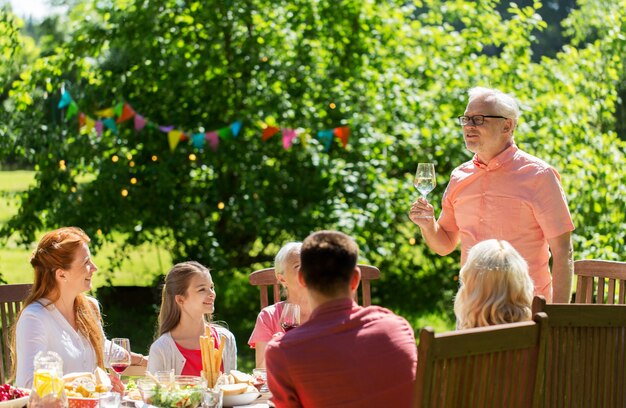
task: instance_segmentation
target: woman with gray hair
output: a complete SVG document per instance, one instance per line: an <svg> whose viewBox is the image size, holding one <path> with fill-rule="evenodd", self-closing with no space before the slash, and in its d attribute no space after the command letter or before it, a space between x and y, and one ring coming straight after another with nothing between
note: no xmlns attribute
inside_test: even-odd
<svg viewBox="0 0 626 408"><path fill-rule="evenodd" d="M265 367L264 355L265 349L267 344L274 334L283 331L279 323L281 314L284 307L285 303L294 303L300 305L300 319L302 324L308 320L311 310L304 289L298 282L298 273L300 266L300 253L302 242L289 242L280 249L275 258L275 271L276 277L286 293L286 300L268 306L262 309L258 316L254 329L248 342L251 348L255 348L255 353L256 367Z"/></svg>

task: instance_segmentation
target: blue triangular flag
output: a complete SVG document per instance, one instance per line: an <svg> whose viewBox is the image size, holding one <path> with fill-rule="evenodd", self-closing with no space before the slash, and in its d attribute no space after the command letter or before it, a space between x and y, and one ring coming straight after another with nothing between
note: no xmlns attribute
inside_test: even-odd
<svg viewBox="0 0 626 408"><path fill-rule="evenodd" d="M205 144L205 134L203 133L197 133L192 135L192 142L195 147L202 150Z"/></svg>
<svg viewBox="0 0 626 408"><path fill-rule="evenodd" d="M118 132L116 124L114 118L105 118L107 119L103 119L102 122L104 125L106 127L111 130L114 134L117 134Z"/></svg>
<svg viewBox="0 0 626 408"><path fill-rule="evenodd" d="M320 139L325 148L324 150L327 151L330 149L332 143L334 132L333 128L328 130L323 130L318 132L318 139Z"/></svg>
<svg viewBox="0 0 626 408"><path fill-rule="evenodd" d="M62 109L69 105L73 100L69 92L68 92L64 90L61 96L61 98L58 104L58 109Z"/></svg>
<svg viewBox="0 0 626 408"><path fill-rule="evenodd" d="M241 129L242 123L242 122L238 120L234 122L229 126L234 137L237 137Z"/></svg>

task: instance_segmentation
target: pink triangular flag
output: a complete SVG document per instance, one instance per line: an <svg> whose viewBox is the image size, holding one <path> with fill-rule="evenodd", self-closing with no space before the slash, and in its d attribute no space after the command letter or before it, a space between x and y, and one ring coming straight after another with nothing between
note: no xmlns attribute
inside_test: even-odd
<svg viewBox="0 0 626 408"><path fill-rule="evenodd" d="M98 136L100 136L102 135L104 126L102 121L98 120L97 122L96 120L95 126L94 126L96 130Z"/></svg>
<svg viewBox="0 0 626 408"><path fill-rule="evenodd" d="M296 131L293 129L283 129L282 133L283 139L282 138L284 150L288 150L292 145L293 141L297 136Z"/></svg>
<svg viewBox="0 0 626 408"><path fill-rule="evenodd" d="M145 118L139 114L135 114L134 119L134 126L136 131L141 131L145 126L147 122Z"/></svg>
<svg viewBox="0 0 626 408"><path fill-rule="evenodd" d="M205 133L205 138L209 143L213 151L216 151L218 147L219 143L219 136L217 132L216 131L213 131Z"/></svg>

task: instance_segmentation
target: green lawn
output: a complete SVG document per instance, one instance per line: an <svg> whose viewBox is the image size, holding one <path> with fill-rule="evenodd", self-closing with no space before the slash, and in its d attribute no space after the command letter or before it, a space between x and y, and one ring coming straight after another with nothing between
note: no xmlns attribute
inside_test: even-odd
<svg viewBox="0 0 626 408"><path fill-rule="evenodd" d="M151 245L145 245L128 252L129 259L124 262L119 270L112 272L110 258L118 248L117 242L113 241L105 244L94 256L95 262L99 269L94 282L95 287L99 287L105 284L106 277L111 275L113 285L120 286L148 286L152 284L154 277L166 272L171 265L171 258L167 250ZM9 240L0 250L0 276L9 283L27 283L33 281L33 273L29 263L29 256L37 243L32 243L28 249L17 245L14 240ZM25 190L34 183L34 171L0 171L0 225L5 222L19 210L19 199L16 194Z"/></svg>

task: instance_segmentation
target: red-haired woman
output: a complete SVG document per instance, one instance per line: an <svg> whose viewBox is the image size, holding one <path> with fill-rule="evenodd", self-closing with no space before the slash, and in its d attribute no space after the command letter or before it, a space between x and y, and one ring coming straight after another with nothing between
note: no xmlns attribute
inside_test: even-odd
<svg viewBox="0 0 626 408"><path fill-rule="evenodd" d="M45 234L38 244L29 261L34 269L34 282L30 293L25 302L16 324L13 351L14 357L13 361L16 378L16 385L20 387L32 387L34 371L33 357L40 351L53 351L59 354L63 360L63 373L94 371L96 367L105 368L104 354L106 341L102 325L98 302L93 298L84 294L92 288L92 276L98 270L92 260L88 244L91 240L81 229L73 227L64 227ZM143 363L143 356L134 354L131 359L133 364ZM123 385L114 379L114 389L123 391Z"/></svg>

